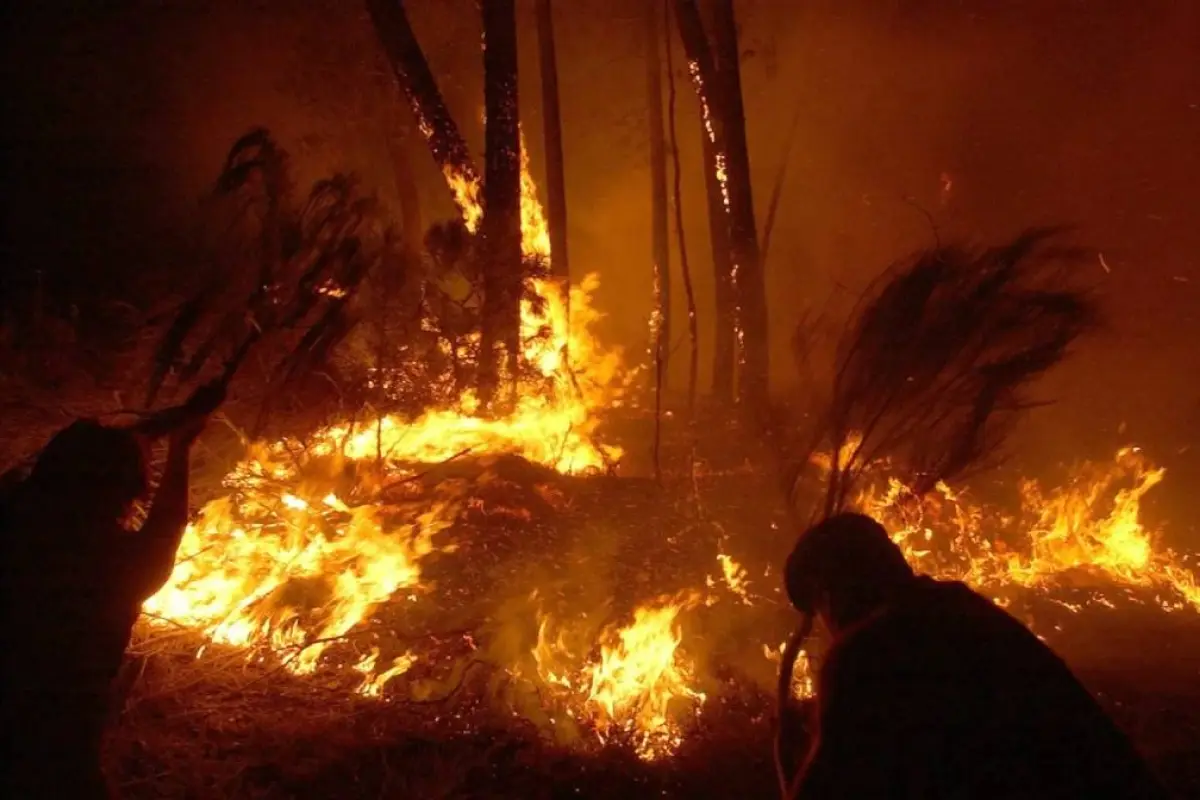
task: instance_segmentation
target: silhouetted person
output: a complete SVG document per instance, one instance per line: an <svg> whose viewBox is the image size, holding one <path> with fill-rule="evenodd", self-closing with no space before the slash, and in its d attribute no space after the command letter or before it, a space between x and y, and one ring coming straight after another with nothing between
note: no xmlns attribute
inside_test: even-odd
<svg viewBox="0 0 1200 800"><path fill-rule="evenodd" d="M794 800L822 798L1156 798L1168 796L1131 745L1059 657L1014 618L961 583L916 576L880 524L866 516L841 513L805 532L787 562L786 582L791 601L802 612L819 616L835 638L816 679L816 728L812 748L790 791Z"/></svg>
<svg viewBox="0 0 1200 800"><path fill-rule="evenodd" d="M164 472L147 518L138 532L125 531L121 523L148 488L144 438L129 430L104 427L93 420L81 420L56 434L42 452L28 478L9 493L3 504L5 619L4 625L6 770L12 798L101 798L111 796L100 765L101 744L110 708L110 692L142 603L162 587L170 575L187 520L189 452L208 415L224 395L220 388L207 388L196 394L200 400L159 419L142 430L170 437Z"/></svg>

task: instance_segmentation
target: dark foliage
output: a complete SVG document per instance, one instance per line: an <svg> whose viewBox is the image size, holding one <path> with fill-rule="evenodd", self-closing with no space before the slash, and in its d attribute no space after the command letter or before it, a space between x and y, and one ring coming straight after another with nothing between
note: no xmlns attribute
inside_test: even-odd
<svg viewBox="0 0 1200 800"><path fill-rule="evenodd" d="M890 269L865 297L838 345L831 396L821 420L820 444L834 453L824 512L831 513L843 507L858 475L870 462L886 456L906 473L909 488L919 496L939 483L991 464L1018 413L1030 406L1025 391L1031 382L1063 359L1070 345L1096 322L1097 313L1087 294L1068 285L1066 268L1079 261L1085 251L1059 243L1059 229L1032 229L1003 245L980 250L951 245L926 251Z"/></svg>
<svg viewBox="0 0 1200 800"><path fill-rule="evenodd" d="M368 274L386 260L400 259L392 239L382 227L374 198L362 194L352 176L339 175L316 182L304 202L296 202L289 186L287 157L264 129L255 129L238 140L231 149L212 198L213 216L230 215L227 239L216 244L209 273L198 292L181 305L156 348L146 404L151 406L171 374L177 385L187 384L218 364L220 379L228 383L254 347L273 338L279 358L270 375L271 395L291 387L299 377L323 364L356 323L350 304Z"/></svg>

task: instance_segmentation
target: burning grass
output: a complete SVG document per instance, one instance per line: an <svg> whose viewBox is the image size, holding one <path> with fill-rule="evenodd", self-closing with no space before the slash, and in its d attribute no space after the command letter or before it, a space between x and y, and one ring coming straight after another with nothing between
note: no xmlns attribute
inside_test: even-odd
<svg viewBox="0 0 1200 800"><path fill-rule="evenodd" d="M425 701L478 664L492 675L482 695L523 715L564 743L623 744L647 761L669 755L701 720L727 648L737 647L743 681L761 685L776 659L782 613L768 558L742 561L726 550L756 534L731 527L711 536L685 514L639 526L647 504L664 502L655 492L606 510L580 500L611 504L623 491L610 477L571 477L519 457L473 457L418 469L408 460L382 459L362 442L392 441L377 430L359 440L343 431L315 435L299 457L284 444L260 450L230 473L227 495L210 501L190 530L172 581L145 606L153 627L181 626L215 645L234 646L245 661L314 680L336 675L346 695ZM1072 612L1139 604L1165 612L1196 613L1196 580L1185 559L1163 549L1139 518L1139 500L1164 477L1141 453L1127 448L1110 465L1085 465L1066 485L1049 491L1027 481L1020 514L1002 514L946 487L919 505L883 472L881 493L865 492L860 504L883 518L917 569L946 578L964 580L1017 609L1044 614L1046 600ZM196 650L198 660L208 659L207 645ZM748 670L747 654L761 663Z"/></svg>
<svg viewBox="0 0 1200 800"><path fill-rule="evenodd" d="M572 291L570 319L558 291L536 280L521 308L524 371L516 399L504 415L480 416L471 391L420 414L355 417L250 446L188 529L169 583L147 603L136 637L124 711L109 761L129 797L547 796L566 789L583 796L756 796L771 793L771 698L781 645L792 622L775 572L794 536L771 511L774 495L752 471L684 469L665 489L611 475L622 450L600 441L600 412L625 406L629 372L592 336L591 277ZM1195 571L1183 557L1167 551L1139 515L1141 499L1165 477L1144 455L1128 448L1110 464L1084 466L1056 489L1024 481L1017 514L986 506L961 487L944 486L918 500L885 461L865 463L859 505L883 518L918 570L966 581L994 596L1050 639L1121 607L1194 623L1200 604ZM549 246L534 184L522 170L523 249L528 259L549 260ZM477 186L456 184L469 230L478 219ZM811 674L804 667L795 674L795 693L811 694ZM377 366L375 383L405 382Z"/></svg>
<svg viewBox="0 0 1200 800"><path fill-rule="evenodd" d="M583 796L728 796L743 789L728 777L736 774L770 792L770 686L790 616L777 602L770 554L752 552L759 526L738 527L754 503L739 474L713 473L705 482L707 524L699 526L685 496L602 475L569 476L515 457L463 457L433 469L422 467L382 519L396 521L374 535L412 541L407 521L446 502L436 517L447 525L431 536L412 583L369 607L358 622L334 637L322 626L320 592L292 594L291 617L269 616L248 645L216 644L207 628L149 619L141 626L128 704L110 758L129 796L362 796L394 791L409 796L544 796L567 789ZM1154 533L1138 527L1152 554L1139 569L1084 568L1067 558L1055 569L1043 558L1039 581L1025 581L1023 568L1003 579L999 565L1033 563L1020 537L1041 529L967 500L969 494L942 492L895 534L918 565L947 576L989 575L985 587L1054 644L1105 629L1106 620L1173 619L1195 639L1196 613L1176 594ZM1085 467L1057 490L1026 488L1025 517L1098 546L1138 517L1139 486L1158 472L1136 453L1122 452L1114 464ZM1169 763L1186 746L1153 728L1165 701L1155 697L1122 712L1142 743L1155 736ZM279 513L313 538L341 512L325 504L318 513L280 503ZM863 501L896 516L904 504L882 495ZM1130 660L1148 644L1125 645L1109 631L1107 640ZM326 581L335 588L349 586L344 565ZM798 693L811 692L806 671L799 670ZM993 521L1008 526L985 545ZM1126 681L1144 682L1141 662ZM239 607L248 619L257 605Z"/></svg>

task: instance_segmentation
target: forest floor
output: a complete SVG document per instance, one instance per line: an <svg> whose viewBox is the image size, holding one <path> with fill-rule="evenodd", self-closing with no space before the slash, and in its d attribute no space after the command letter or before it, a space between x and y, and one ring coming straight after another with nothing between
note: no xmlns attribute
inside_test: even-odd
<svg viewBox="0 0 1200 800"><path fill-rule="evenodd" d="M458 546L421 564L434 595L414 605L436 608L428 617L381 609L371 622L420 639L420 667L392 682L381 698L362 697L338 675L294 676L268 663L249 663L238 650L194 656L201 643L192 632L140 626L123 681L126 695L109 743L108 770L125 797L352 798L773 797L773 664L762 655L763 644L781 642L795 618L780 599L775 568L792 543L758 470L714 456L702 478L659 486L644 478L566 478L515 460L502 462L501 490L479 478L489 467L466 461L455 468L479 496L481 514L465 519L449 534ZM752 608L724 597L684 642L704 641L702 687L708 697L674 753L647 763L616 742L600 747L593 734L564 737L529 708L543 704L541 695L518 697L508 690L506 666L468 652L483 647L508 598L534 589L561 599L583 584L608 597L606 613L617 616L656 595L706 583L719 550L733 554L751 577ZM1151 605L1069 612L1043 604L1037 624L1138 745L1171 789L1183 796L1200 796L1200 614L1187 610L1168 614ZM419 700L405 692L408 680L427 680L438 689ZM524 505L529 513L512 517L487 510ZM554 502L530 488L552 483Z"/></svg>

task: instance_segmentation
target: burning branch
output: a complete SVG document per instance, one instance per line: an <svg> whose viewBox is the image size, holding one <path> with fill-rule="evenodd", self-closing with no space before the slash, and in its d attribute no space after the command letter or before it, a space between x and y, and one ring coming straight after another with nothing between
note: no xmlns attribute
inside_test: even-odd
<svg viewBox="0 0 1200 800"><path fill-rule="evenodd" d="M468 147L448 110L408 19L402 0L367 0L366 6L399 86L404 93L435 161L445 176L460 212L469 229L476 230L482 213L478 195L479 176L471 159Z"/></svg>

